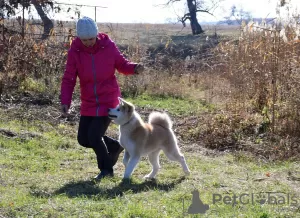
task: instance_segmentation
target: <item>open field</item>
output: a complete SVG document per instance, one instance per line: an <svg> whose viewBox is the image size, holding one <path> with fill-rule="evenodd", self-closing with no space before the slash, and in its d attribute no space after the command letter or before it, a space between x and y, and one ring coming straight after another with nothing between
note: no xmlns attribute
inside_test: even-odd
<svg viewBox="0 0 300 218"><path fill-rule="evenodd" d="M294 217L299 217L300 190L299 185L300 179L299 162L287 161L271 163L257 158L249 153L239 152L222 152L206 149L193 141L187 142L180 140L180 144L182 148L192 172L191 176L184 178L179 164L167 160L165 156L161 154L161 170L156 181L143 181L142 177L151 169L146 159L141 162L135 172L131 183L123 183L121 179L124 169L120 158L115 168L116 174L115 178L103 180L99 183L94 183L91 178L98 173L93 151L79 146L76 141L76 132L77 122L66 122L62 117L51 123L47 114L39 118L38 108L42 114L48 111L52 115L58 113L56 109L49 107L34 107L29 105L27 111L22 111L22 108L0 108L0 166L1 170L0 179L0 216L5 217L152 217ZM198 190L203 203L210 206L204 215L188 215L188 209L192 202L192 192ZM139 112L145 111L145 105L160 110L155 100L140 98L135 98L131 100L136 103ZM184 106L179 107L185 112L177 112L185 116L191 112L187 101ZM112 124L108 133L112 136L117 136L117 127ZM205 110L205 106L193 110L193 114L202 114ZM233 204L233 195L242 197ZM270 203L261 204L260 201L266 200L270 196ZM180 120L175 120L176 127Z"/></svg>
<svg viewBox="0 0 300 218"><path fill-rule="evenodd" d="M300 145L299 56L299 43L296 29L286 28L287 43L277 31L262 30L254 32L252 26L242 32L239 27L205 26L205 35L191 36L189 27L182 29L182 25L124 24L99 24L99 30L108 34L119 45L120 49L130 60L143 63L146 67L145 73L136 77L127 77L117 74L124 98L134 103L144 119L152 110L167 111L174 121L174 129L193 174L185 179L178 164L168 161L162 154L162 169L156 181L143 181L142 177L150 169L146 159L142 160L130 184L120 181L124 170L120 159L116 167L116 177L95 183L90 179L98 173L93 152L79 146L76 140L80 106L78 85L75 90L69 119L61 118L59 100L60 84L69 45L66 37L52 35L47 41L34 40L28 36L22 40L11 33L6 33L0 57L0 217L185 217L300 217L300 173L299 169ZM210 206L204 215L188 215L193 190L198 190L203 203ZM108 133L111 137L118 137L117 125L111 124ZM214 203L212 198L221 195L223 200ZM72 23L60 29L66 34ZM232 201L234 196L240 196L237 202ZM35 27L27 31L37 31ZM57 26L56 33L60 31Z"/></svg>
<svg viewBox="0 0 300 218"><path fill-rule="evenodd" d="M192 36L190 26L183 27L181 23L158 24L138 23L134 24L128 23L98 23L98 27L99 31L110 35L111 38L120 45L127 45L137 41L142 45L155 45L166 42L171 40L176 43L198 44L199 46L199 39L205 39L205 37L200 36ZM204 25L203 29L206 35L211 36L218 34L219 36L232 39L232 37L238 37L240 30L240 26L214 25ZM76 34L76 25L74 21L62 22L54 21L55 28L52 35L53 38L58 41L63 41L67 42L69 31L74 35ZM24 32L34 38L39 38L43 31L40 20L27 20ZM18 21L13 19L11 20L5 20L4 23L7 28L12 29L21 33L22 31L22 27ZM185 36L189 35L189 37Z"/></svg>

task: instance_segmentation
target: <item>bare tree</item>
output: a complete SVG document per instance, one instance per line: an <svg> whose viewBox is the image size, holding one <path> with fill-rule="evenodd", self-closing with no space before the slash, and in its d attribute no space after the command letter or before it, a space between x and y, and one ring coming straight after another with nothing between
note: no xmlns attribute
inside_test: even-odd
<svg viewBox="0 0 300 218"><path fill-rule="evenodd" d="M242 8L238 9L235 5L233 5L230 10L230 15L224 18L227 20L225 22L229 25L234 25L236 24L241 25L243 21L248 22L252 19L252 17L251 12L247 11L246 11Z"/></svg>
<svg viewBox="0 0 300 218"><path fill-rule="evenodd" d="M43 35L42 34L42 39L46 39L49 35L52 28L53 29L54 26L53 23L48 17L43 8L44 7L46 6L44 2L39 0L31 0L31 2L34 6L37 12L42 20L44 28ZM47 1L47 5L48 3L53 9L53 2L49 1Z"/></svg>
<svg viewBox="0 0 300 218"><path fill-rule="evenodd" d="M45 7L50 6L53 10L53 1L49 0L0 0L0 17L7 17L14 16L15 14L15 10L19 8L19 6L23 7L23 9L29 10L31 4L34 5L34 6L43 22L44 30L42 37L42 39L46 39L49 35L51 30L54 26L52 21L50 20L45 12Z"/></svg>
<svg viewBox="0 0 300 218"><path fill-rule="evenodd" d="M189 20L190 22L192 33L193 35L197 35L202 33L204 32L201 26L198 21L197 17L197 13L207 13L211 15L212 15L213 11L218 7L218 4L223 0L186 0L187 5L188 9L189 12L180 17L179 20L185 27L186 25L186 21ZM166 5L170 5L183 0L168 0L166 4Z"/></svg>

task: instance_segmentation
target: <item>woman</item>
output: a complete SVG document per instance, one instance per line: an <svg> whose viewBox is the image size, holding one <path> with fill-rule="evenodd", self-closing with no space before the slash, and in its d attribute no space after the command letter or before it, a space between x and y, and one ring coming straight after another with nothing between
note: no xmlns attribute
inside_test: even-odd
<svg viewBox="0 0 300 218"><path fill-rule="evenodd" d="M143 65L134 63L127 60L121 53L113 41L105 33L98 33L97 25L91 18L83 17L76 23L77 36L73 41L68 54L66 66L61 85L61 108L64 115L67 115L69 109L71 104L72 96L76 82L77 76L80 81L80 100L81 98L80 118L77 141L80 145L88 148L92 148L96 154L98 166L100 173L94 178L98 180L105 177L114 175L113 168L118 159L119 155L123 150L118 141L106 136L105 133L111 121L108 117L108 108L115 108L118 104L118 98L121 94L120 89L115 74L115 70L125 75L140 74L144 69Z"/></svg>

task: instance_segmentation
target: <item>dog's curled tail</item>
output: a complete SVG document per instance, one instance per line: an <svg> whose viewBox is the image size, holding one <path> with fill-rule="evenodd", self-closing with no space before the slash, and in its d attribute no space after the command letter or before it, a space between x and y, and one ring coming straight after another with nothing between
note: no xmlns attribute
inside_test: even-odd
<svg viewBox="0 0 300 218"><path fill-rule="evenodd" d="M153 124L163 126L161 127L168 128L172 128L173 123L172 122L169 116L165 113L156 112L152 112L149 116L149 123L153 125Z"/></svg>

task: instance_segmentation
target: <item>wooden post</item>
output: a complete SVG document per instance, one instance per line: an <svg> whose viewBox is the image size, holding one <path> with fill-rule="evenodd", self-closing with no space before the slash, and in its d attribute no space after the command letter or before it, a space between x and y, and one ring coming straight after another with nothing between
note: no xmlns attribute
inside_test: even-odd
<svg viewBox="0 0 300 218"><path fill-rule="evenodd" d="M5 35L4 30L5 32L4 23L5 25L4 14L2 17L3 21L2 28L2 36L3 44L6 44L4 43L5 39Z"/></svg>
<svg viewBox="0 0 300 218"><path fill-rule="evenodd" d="M23 5L22 18L22 37L24 40L25 34L25 11L24 0L22 1Z"/></svg>

